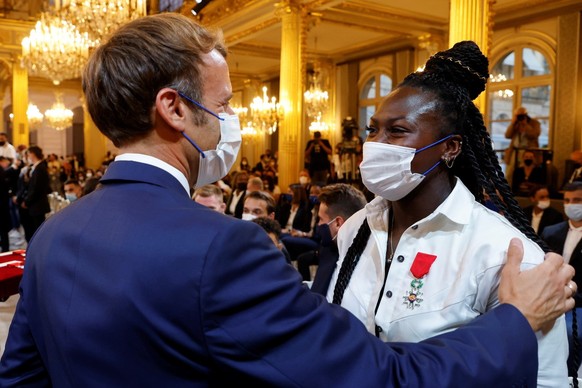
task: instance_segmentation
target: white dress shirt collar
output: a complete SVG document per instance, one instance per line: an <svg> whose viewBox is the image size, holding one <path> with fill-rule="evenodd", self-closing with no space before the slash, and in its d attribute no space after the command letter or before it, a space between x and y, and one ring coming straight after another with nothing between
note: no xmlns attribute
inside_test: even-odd
<svg viewBox="0 0 582 388"><path fill-rule="evenodd" d="M176 178L184 188L186 192L190 195L190 187L187 179L185 175L180 171L174 167L167 163L159 159L149 155L134 153L123 153L125 154L118 155L115 159L115 161L130 161L142 163L150 165L161 169L167 172Z"/></svg>

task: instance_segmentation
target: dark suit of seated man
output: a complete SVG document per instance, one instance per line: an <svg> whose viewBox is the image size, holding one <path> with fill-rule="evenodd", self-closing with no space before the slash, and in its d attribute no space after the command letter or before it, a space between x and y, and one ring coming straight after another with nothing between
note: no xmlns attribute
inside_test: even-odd
<svg viewBox="0 0 582 388"><path fill-rule="evenodd" d="M234 163L241 143L240 125L228 102L232 96L225 47L215 36L184 15L165 13L138 19L124 25L92 53L83 75L83 89L89 113L97 126L121 150L101 180L101 188L66 207L46 221L29 244L19 301L0 365L1 387L217 387L240 386L302 387L460 387L536 386L537 346L535 331L545 328L572 305L573 271L555 254L534 269L521 272L519 266L523 253L517 239L510 247L498 294L502 305L456 331L414 344L386 344L367 332L363 325L343 308L330 304L303 286L298 275L258 225L220 214L190 200L190 188L214 182L226 175Z"/></svg>
<svg viewBox="0 0 582 388"><path fill-rule="evenodd" d="M310 288L312 291L325 296L331 280L339 255L336 240L338 230L349 217L365 206L367 202L363 193L351 185L340 183L323 187L318 197L319 204L318 213L319 223L317 227L317 232L320 237L320 245L316 250L302 254L298 258L298 268L304 279L310 272L310 265L317 265L317 270Z"/></svg>

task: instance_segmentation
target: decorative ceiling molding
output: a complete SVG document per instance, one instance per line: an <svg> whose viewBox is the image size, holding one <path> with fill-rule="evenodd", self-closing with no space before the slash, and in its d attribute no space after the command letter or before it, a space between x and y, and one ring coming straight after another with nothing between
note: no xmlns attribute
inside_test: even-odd
<svg viewBox="0 0 582 388"><path fill-rule="evenodd" d="M247 29L241 30L235 33L231 33L225 32L225 41L228 46L236 44L240 44L240 42L247 40L254 35L267 29L280 24L280 19L274 17L260 23L251 25Z"/></svg>
<svg viewBox="0 0 582 388"><path fill-rule="evenodd" d="M280 59L281 54L281 50L279 46L267 46L262 44L246 43L240 43L229 49L229 53L233 53L233 54L249 56L263 58Z"/></svg>
<svg viewBox="0 0 582 388"><path fill-rule="evenodd" d="M503 7L498 3L494 4L494 9L495 14L494 21L494 29L499 30L516 26L535 22L570 13L574 13L582 11L582 1L578 0L529 0L526 7L522 2L513 2Z"/></svg>

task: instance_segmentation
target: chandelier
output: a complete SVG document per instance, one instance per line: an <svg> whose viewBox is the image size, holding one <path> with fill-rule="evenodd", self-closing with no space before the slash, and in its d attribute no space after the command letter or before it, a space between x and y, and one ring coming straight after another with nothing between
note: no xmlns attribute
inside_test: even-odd
<svg viewBox="0 0 582 388"><path fill-rule="evenodd" d="M304 94L306 112L309 117L315 118L320 117L325 113L327 109L329 96L327 91L322 90L319 85L319 72L315 71L311 79L310 88Z"/></svg>
<svg viewBox="0 0 582 388"><path fill-rule="evenodd" d="M508 99L512 98L514 94L513 90L509 89L504 89L502 90L498 90L494 92L493 93L502 99ZM507 81L507 77L503 74L499 74L495 75L495 77L492 73L489 78L491 83L503 82Z"/></svg>
<svg viewBox="0 0 582 388"><path fill-rule="evenodd" d="M58 93L56 102L52 106L52 107L45 112L45 117L48 122L50 126L59 131L65 130L67 128L72 126L73 122L73 112L69 109L67 109L61 99L61 95Z"/></svg>
<svg viewBox="0 0 582 388"><path fill-rule="evenodd" d="M35 104L29 103L28 107L26 112L29 125L32 128L38 128L42 122L44 117L44 116L40 111L38 107Z"/></svg>
<svg viewBox="0 0 582 388"><path fill-rule="evenodd" d="M263 93L263 97L256 96L252 101L250 105L250 109L253 126L266 133L272 134L277 130L278 122L283 116L283 106L276 101L276 97L269 98L267 94L267 88L265 85L262 89Z"/></svg>
<svg viewBox="0 0 582 388"><path fill-rule="evenodd" d="M248 112L248 109L249 108L238 105L234 105L230 108L238 115L240 122L244 121L247 116Z"/></svg>
<svg viewBox="0 0 582 388"><path fill-rule="evenodd" d="M82 69L88 57L90 42L87 34L81 33L71 23L47 13L42 13L41 18L36 24L29 36L24 38L22 42L23 65L27 67L31 75L51 79L56 86L63 80L79 77Z"/></svg>
<svg viewBox="0 0 582 388"><path fill-rule="evenodd" d="M257 138L259 134L255 128L253 127L252 122L249 121L241 130L241 135L243 139L243 142L246 144L254 142Z"/></svg>
<svg viewBox="0 0 582 388"><path fill-rule="evenodd" d="M311 133L319 131L319 132L323 132L328 131L329 127L322 119L321 115L319 115L315 120L310 123L309 130Z"/></svg>
<svg viewBox="0 0 582 388"><path fill-rule="evenodd" d="M146 15L146 0L61 0L56 7L56 12L64 19L69 21L74 25L83 33L87 33L96 46L99 44L101 39L108 35L127 22Z"/></svg>

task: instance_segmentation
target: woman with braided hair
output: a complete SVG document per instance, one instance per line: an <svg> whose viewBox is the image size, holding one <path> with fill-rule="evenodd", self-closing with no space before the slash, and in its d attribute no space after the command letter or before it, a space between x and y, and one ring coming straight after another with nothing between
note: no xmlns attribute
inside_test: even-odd
<svg viewBox="0 0 582 388"><path fill-rule="evenodd" d="M363 182L377 197L349 219L339 231L338 244L340 258L327 295L329 300L346 308L362 320L368 329L385 341L420 341L463 325L499 304L497 293L500 272L506 258L506 248L513 236L523 240L525 252L522 268L533 267L543 261L545 245L534 232L514 198L498 163L480 113L472 101L484 90L488 77L488 61L474 42L459 42L448 50L436 54L427 61L424 71L410 74L385 100L370 120L369 135L363 147L363 160L360 167ZM539 353L538 387L563 387L568 385L566 363L568 349L564 319L562 316L548 333L537 332ZM483 204L486 194L504 215L490 211Z"/></svg>

